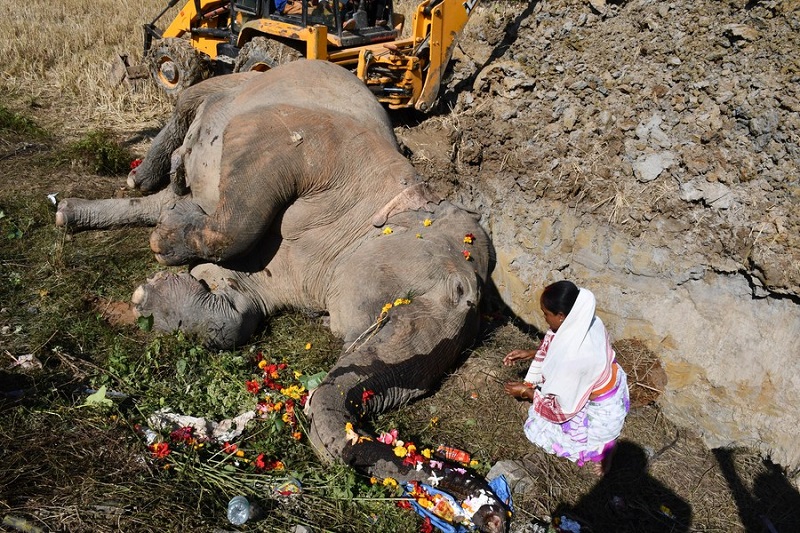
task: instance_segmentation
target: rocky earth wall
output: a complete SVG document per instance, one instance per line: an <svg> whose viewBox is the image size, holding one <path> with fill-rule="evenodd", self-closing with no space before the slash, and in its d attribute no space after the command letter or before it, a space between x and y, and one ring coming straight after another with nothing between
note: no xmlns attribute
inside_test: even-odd
<svg viewBox="0 0 800 533"><path fill-rule="evenodd" d="M440 192L482 213L499 255L494 279L507 305L524 320L543 328L537 299L543 284L567 277L597 293L600 314L616 339L639 337L662 358L670 382L659 401L673 421L698 431L710 446L752 445L786 466L800 467L800 450L795 437L800 421L800 158L800 1L699 0L694 2L571 0L545 0L526 3L485 3L467 29L454 58L454 73L440 104L450 112L398 132L420 170Z"/></svg>

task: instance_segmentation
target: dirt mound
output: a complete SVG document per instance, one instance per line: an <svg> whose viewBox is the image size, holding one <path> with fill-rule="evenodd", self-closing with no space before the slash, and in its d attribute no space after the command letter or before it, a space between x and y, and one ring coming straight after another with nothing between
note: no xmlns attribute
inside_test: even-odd
<svg viewBox="0 0 800 533"><path fill-rule="evenodd" d="M547 0L529 4L487 5L468 29L455 55L453 75L440 102L443 114L400 134L419 167L441 193L469 199L479 209L482 197L497 201L510 194L523 196L532 203L541 199L558 200L654 246L683 247L682 253L702 256L720 272L742 272L749 276L754 295L800 295L800 185L798 181L800 112L800 1L750 1L738 0L665 3L645 0L623 2ZM677 231L668 235L654 229L665 220Z"/></svg>

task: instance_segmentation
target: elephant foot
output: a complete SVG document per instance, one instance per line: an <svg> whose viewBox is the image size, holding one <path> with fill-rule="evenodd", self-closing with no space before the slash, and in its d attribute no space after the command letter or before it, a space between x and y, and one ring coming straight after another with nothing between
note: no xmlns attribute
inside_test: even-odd
<svg viewBox="0 0 800 533"><path fill-rule="evenodd" d="M89 206L91 201L74 198L68 198L59 202L55 218L55 222L56 226L69 228L71 230L87 229L91 227L91 219Z"/></svg>
<svg viewBox="0 0 800 533"><path fill-rule="evenodd" d="M260 322L260 317L245 295L231 295L224 291L220 294L215 294L203 283L187 273L176 274L167 272L161 272L135 290L131 298L136 316L152 316L154 329L168 332L178 330L200 336L208 346L221 349L232 348L245 342L251 335ZM227 287L228 292L235 290Z"/></svg>
<svg viewBox="0 0 800 533"><path fill-rule="evenodd" d="M191 201L179 201L163 212L150 238L150 246L160 264L172 266L185 264L198 259L212 261L216 258L209 257L202 240L203 231L197 228L203 228L208 219L204 211L195 203Z"/></svg>

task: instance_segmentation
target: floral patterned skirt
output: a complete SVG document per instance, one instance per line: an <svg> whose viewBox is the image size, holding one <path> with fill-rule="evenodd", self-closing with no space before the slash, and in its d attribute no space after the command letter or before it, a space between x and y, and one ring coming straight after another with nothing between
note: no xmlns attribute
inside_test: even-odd
<svg viewBox="0 0 800 533"><path fill-rule="evenodd" d="M613 448L615 442L621 431L630 406L627 376L619 367L616 388L589 402L572 418L563 424L554 423L543 418L530 407L524 429L526 435L529 440L549 453L569 459L581 466L588 461L601 462L605 454Z"/></svg>

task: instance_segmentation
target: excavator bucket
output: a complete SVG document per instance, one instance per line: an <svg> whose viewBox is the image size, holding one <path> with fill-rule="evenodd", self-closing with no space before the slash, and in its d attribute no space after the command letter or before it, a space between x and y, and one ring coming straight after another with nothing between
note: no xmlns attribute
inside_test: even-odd
<svg viewBox="0 0 800 533"><path fill-rule="evenodd" d="M118 53L113 55L108 73L108 82L113 87L125 84L135 90L147 80L150 76L148 68L144 65L130 65L129 54L122 54Z"/></svg>

